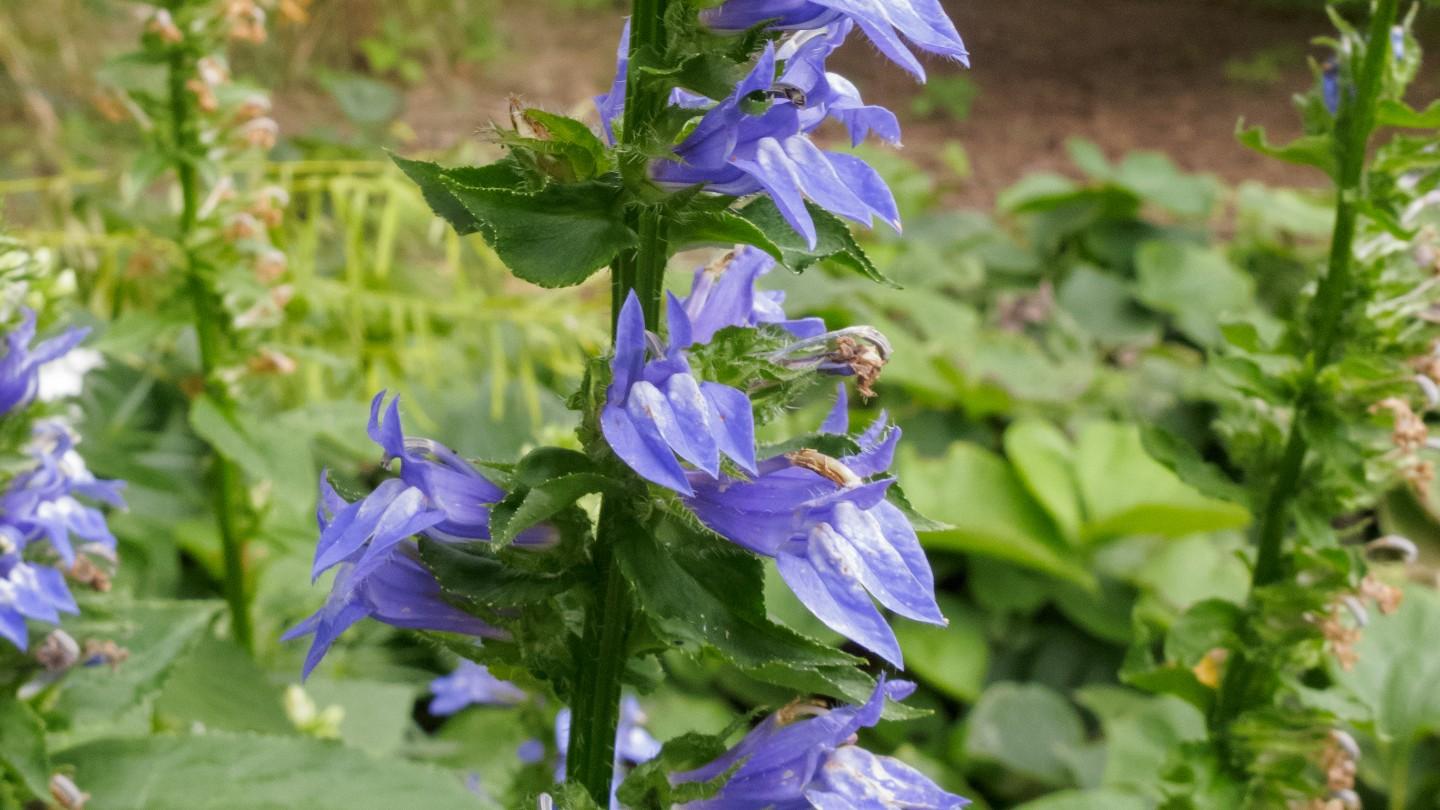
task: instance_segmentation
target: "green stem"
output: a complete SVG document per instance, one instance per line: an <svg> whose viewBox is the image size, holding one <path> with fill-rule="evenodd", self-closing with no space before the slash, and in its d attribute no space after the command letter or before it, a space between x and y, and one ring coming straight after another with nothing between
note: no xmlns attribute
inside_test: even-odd
<svg viewBox="0 0 1440 810"><path fill-rule="evenodd" d="M1410 770L1413 753L1411 745L1401 744L1390 748L1386 753L1391 761L1391 766L1388 781L1388 798L1387 807L1391 810L1406 810L1407 805L1410 780Z"/></svg>
<svg viewBox="0 0 1440 810"><path fill-rule="evenodd" d="M591 553L597 596L587 613L585 628L576 659L576 673L572 701L572 719L567 760L567 779L582 786L600 807L608 806L612 783L622 677L628 662L628 641L633 612L630 587L613 556L619 532L636 530L637 524L624 513L629 508L624 496L605 496ZM647 327L658 328L664 270L669 257L664 210L658 205L637 205L628 216L639 240L635 249L621 253L612 268L612 327L626 298L633 290L640 301ZM638 68L644 60L665 47L664 19L667 0L633 0L627 102L620 133L622 160L644 162L653 119L663 108L666 99L639 82Z"/></svg>
<svg viewBox="0 0 1440 810"><path fill-rule="evenodd" d="M1289 522L1290 506L1299 491L1300 479L1308 449L1302 428L1315 404L1320 375L1333 362L1352 293L1353 276L1352 259L1357 217L1357 199L1362 185L1368 142L1374 128L1375 112L1390 51L1389 35L1397 14L1398 0L1378 0L1370 22L1365 59L1359 73L1354 96L1343 97L1336 126L1337 186L1337 209L1327 271L1320 281L1309 316L1314 341L1292 410L1290 430L1280 462L1274 473L1256 529L1258 552L1252 583L1258 587L1274 583L1282 576L1283 541Z"/></svg>
<svg viewBox="0 0 1440 810"><path fill-rule="evenodd" d="M187 78L195 74L193 55L181 48L171 50L168 67L169 95L174 163L182 197L182 209L178 223L178 241L184 254L188 292L193 306L202 373L206 392L222 410L228 412L232 406L228 393L215 380L224 338L221 328L223 312L205 277L203 264L193 245L193 235L198 215L198 189L194 161L200 150L191 116L192 107L185 86ZM244 541L236 522L236 495L241 482L240 472L231 461L212 447L215 473L212 492L224 562L224 594L229 608L235 640L247 651L253 651L253 633L246 594Z"/></svg>

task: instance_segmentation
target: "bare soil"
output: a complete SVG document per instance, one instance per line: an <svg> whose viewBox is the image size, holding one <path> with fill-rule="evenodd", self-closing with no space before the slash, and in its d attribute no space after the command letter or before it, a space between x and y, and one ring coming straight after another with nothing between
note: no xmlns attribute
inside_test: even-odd
<svg viewBox="0 0 1440 810"><path fill-rule="evenodd" d="M1321 180L1310 172L1266 159L1239 146L1233 136L1238 118L1266 126L1277 139L1299 132L1291 96L1312 81L1304 57L1312 37L1329 32L1329 24L1317 10L1272 7L1250 0L950 0L948 6L973 55L968 76L980 90L966 121L909 116L910 100L921 88L856 34L833 64L858 84L869 101L892 107L905 121L905 156L922 164L939 166L939 151L950 138L962 142L972 161L973 177L954 194L958 204L989 207L997 193L1027 173L1040 170L1071 172L1063 143L1072 136L1095 140L1112 159L1137 148L1164 151L1186 170L1210 172L1231 183L1251 178L1274 184L1311 184ZM489 122L505 119L508 95L554 110L592 116L589 99L609 83L619 25L615 11L557 11L549 2L506 3L499 25L506 42L504 57L408 94L403 119L416 134L416 147L445 147L478 135ZM1227 78L1226 64L1246 62L1278 53L1278 68L1268 82ZM314 97L282 101L279 113L303 119L321 113ZM959 73L960 66L932 61L927 66L933 78ZM1422 91L1432 96L1438 87L1433 60Z"/></svg>

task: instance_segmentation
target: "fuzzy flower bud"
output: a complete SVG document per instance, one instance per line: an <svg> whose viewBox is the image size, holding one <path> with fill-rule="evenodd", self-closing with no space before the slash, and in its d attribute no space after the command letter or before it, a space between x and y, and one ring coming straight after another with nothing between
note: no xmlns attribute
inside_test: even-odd
<svg viewBox="0 0 1440 810"><path fill-rule="evenodd" d="M254 267L254 272L257 279L264 284L271 284L278 280L286 272L288 260L284 253L274 248L267 248L258 255Z"/></svg>
<svg viewBox="0 0 1440 810"><path fill-rule="evenodd" d="M167 44L176 44L183 40L183 33L175 23L169 11L165 9L157 9L146 25L146 31L154 35L163 42Z"/></svg>
<svg viewBox="0 0 1440 810"><path fill-rule="evenodd" d="M278 124L272 119L268 117L260 117L247 122L239 128L239 134L244 143L250 147L267 151L275 146L278 138Z"/></svg>

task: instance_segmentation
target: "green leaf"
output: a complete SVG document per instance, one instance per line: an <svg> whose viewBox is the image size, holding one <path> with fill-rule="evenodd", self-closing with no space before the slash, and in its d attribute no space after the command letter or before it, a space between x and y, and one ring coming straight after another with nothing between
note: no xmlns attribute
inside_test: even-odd
<svg viewBox="0 0 1440 810"><path fill-rule="evenodd" d="M1156 341L1159 326L1157 317L1137 304L1129 284L1113 275L1086 264L1074 268L1060 285L1056 295L1058 304L1082 327L1098 340L1109 345L1150 344Z"/></svg>
<svg viewBox="0 0 1440 810"><path fill-rule="evenodd" d="M577 473L553 478L526 490L520 502L511 509L507 500L492 511L491 526L493 541L499 544L508 544L525 530L552 517L573 504L585 494L616 491L621 485L614 479L598 473Z"/></svg>
<svg viewBox="0 0 1440 810"><path fill-rule="evenodd" d="M11 774L34 798L43 800L49 796L49 781L51 769L45 743L45 729L39 717L23 702L12 696L0 697L0 761L0 769Z"/></svg>
<svg viewBox="0 0 1440 810"><path fill-rule="evenodd" d="M86 810L278 810L302 806L308 810L387 810L414 806L419 796L428 810L475 810L477 798L465 788L459 774L414 764L395 757L378 758L335 744L306 738L253 736L218 732L200 736L165 736L100 740L61 752L56 757L58 763L75 768L76 780L93 797Z"/></svg>
<svg viewBox="0 0 1440 810"><path fill-rule="evenodd" d="M446 595L464 605L490 613L528 603L551 600L575 584L575 579L569 572L549 573L528 572L506 564L497 557L491 544L487 542L460 544L436 541L422 537L419 542L422 560L435 575Z"/></svg>
<svg viewBox="0 0 1440 810"><path fill-rule="evenodd" d="M312 678L303 687L321 711L331 706L339 706L343 712L339 726L340 738L347 746L381 757L398 755L405 743L407 735L415 725L412 719L416 694L416 686L368 680Z"/></svg>
<svg viewBox="0 0 1440 810"><path fill-rule="evenodd" d="M911 622L896 622L895 630L905 656L907 669L924 682L951 698L964 702L972 702L980 695L989 664L989 649L983 629L983 617L975 610L954 597L943 594L939 598L942 611L950 623L946 628Z"/></svg>
<svg viewBox="0 0 1440 810"><path fill-rule="evenodd" d="M1376 127L1394 127L1410 129L1433 129L1440 128L1440 101L1433 102L1423 110L1417 111L1401 100L1388 98L1380 100L1376 112Z"/></svg>
<svg viewBox="0 0 1440 810"><path fill-rule="evenodd" d="M1174 696L1153 697L1121 687L1106 685L1089 685L1076 691L1076 700L1100 719L1105 736L1105 760L1102 783L1106 788L1123 788L1156 798L1160 797L1160 778L1171 755L1186 744L1204 740L1206 732L1205 716L1194 706Z"/></svg>
<svg viewBox="0 0 1440 810"><path fill-rule="evenodd" d="M963 552L999 558L1089 587L1096 582L1038 502L1034 500L1013 468L998 456L978 446L956 442L941 458L923 458L902 450L900 467L910 500L919 510L953 526L947 530L921 533L922 541L931 549Z"/></svg>
<svg viewBox="0 0 1440 810"><path fill-rule="evenodd" d="M968 716L964 747L966 758L991 762L1048 786L1063 787L1073 783L1069 765L1070 755L1084 743L1084 728L1080 715L1066 699L1048 687L1038 684L996 683L986 690Z"/></svg>
<svg viewBox="0 0 1440 810"><path fill-rule="evenodd" d="M1072 466L1073 449L1068 439L1059 429L1044 421L1031 418L1016 421L1004 432L1003 441L1006 454L1029 493L1042 504L1068 540L1078 538L1084 515Z"/></svg>
<svg viewBox="0 0 1440 810"><path fill-rule="evenodd" d="M218 403L207 394L202 394L192 401L189 413L190 424L195 433L219 453L252 475L263 478L270 465L266 455L251 436L233 410Z"/></svg>
<svg viewBox="0 0 1440 810"><path fill-rule="evenodd" d="M1249 512L1241 506L1205 496L1182 482L1168 469L1147 455L1137 426L1108 422L1092 422L1081 429L1076 443L1075 462L1082 495L1090 520L1085 530L1086 541L1093 543L1124 536L1150 534L1166 537L1178 537L1194 533L1239 528L1249 523Z"/></svg>
<svg viewBox="0 0 1440 810"><path fill-rule="evenodd" d="M537 183L512 159L470 169L444 169L434 164L391 157L422 190L431 207L463 235L479 231L516 276L546 288L577 285L637 241L635 234L625 223L622 187L615 176L572 183Z"/></svg>
<svg viewBox="0 0 1440 810"><path fill-rule="evenodd" d="M713 247L728 248L737 245L750 245L764 251L778 261L784 262L785 256L781 249L758 226L730 209L716 211L688 211L678 216L670 225L667 235L671 248L677 251L700 247Z"/></svg>
<svg viewBox="0 0 1440 810"><path fill-rule="evenodd" d="M1051 793L1039 799L1018 806L1015 810L1154 810L1154 802L1143 797L1121 791L1106 789L1095 790L1070 790Z"/></svg>
<svg viewBox="0 0 1440 810"><path fill-rule="evenodd" d="M761 196L738 210L739 215L759 228L780 251L780 263L797 274L819 261L829 261L859 273L872 280L890 287L898 286L880 272L854 238L849 226L842 220L823 209L807 201L806 206L815 224L817 235L816 247L811 249L800 234L785 220L769 196Z"/></svg>
<svg viewBox="0 0 1440 810"><path fill-rule="evenodd" d="M292 733L293 727L284 710L282 693L250 656L233 643L206 635L174 668L155 704L157 726L185 732L197 726L210 730L249 731L278 734Z"/></svg>
<svg viewBox="0 0 1440 810"><path fill-rule="evenodd" d="M638 605L657 636L671 644L712 649L746 671L762 671L771 665L811 673L823 667L850 667L857 659L769 620L764 610L764 572L759 559L722 541L684 528L672 519L665 519L659 526L656 537L636 526L622 533L615 547L617 561L634 588Z"/></svg>
<svg viewBox="0 0 1440 810"><path fill-rule="evenodd" d="M67 623L67 630L80 642L112 642L129 652L127 659L113 667L103 666L72 669L54 707L53 715L69 719L68 728L52 728L52 733L63 730L67 743L105 733L115 734L116 724L136 730L147 730L151 724L147 713L152 699L157 695L176 665L202 636L219 612L222 604L212 601L127 601L110 599L89 601L80 617Z"/></svg>
<svg viewBox="0 0 1440 810"><path fill-rule="evenodd" d="M1243 119L1237 124L1236 137L1244 145L1262 154L1293 164L1317 168L1334 178L1337 169L1333 138L1323 135L1306 135L1280 146L1269 143L1264 127L1246 128Z"/></svg>
<svg viewBox="0 0 1440 810"><path fill-rule="evenodd" d="M1440 691L1434 687L1440 680L1440 650L1432 641L1440 637L1440 598L1427 588L1411 587L1406 589L1399 611L1387 617L1375 611L1356 649L1356 664L1349 672L1333 666L1334 676L1341 686L1355 696L1371 710L1377 734L1401 747L1408 747L1424 735L1440 732Z"/></svg>
<svg viewBox="0 0 1440 810"><path fill-rule="evenodd" d="M1222 316L1245 315L1252 306L1255 291L1253 281L1230 263L1223 253L1215 249L1161 239L1143 243L1136 254L1137 296L1146 305L1173 316L1178 329L1201 345L1217 345L1221 338L1220 327Z"/></svg>
<svg viewBox="0 0 1440 810"><path fill-rule="evenodd" d="M608 265L620 251L634 246L638 238L625 222L621 200L623 188L611 179L547 185L536 193L503 188L483 188L466 185L464 180L445 175L441 180L450 192L481 225L481 232L500 258L516 276L542 287L552 288L578 285L600 268Z"/></svg>

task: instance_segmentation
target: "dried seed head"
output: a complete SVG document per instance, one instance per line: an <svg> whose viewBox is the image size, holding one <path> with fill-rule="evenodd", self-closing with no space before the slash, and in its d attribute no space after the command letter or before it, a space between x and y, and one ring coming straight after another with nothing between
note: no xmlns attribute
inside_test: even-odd
<svg viewBox="0 0 1440 810"><path fill-rule="evenodd" d="M104 593L109 591L112 585L110 573L98 564L88 555L82 554L77 556L74 563L67 573L70 578L76 582L98 592Z"/></svg>
<svg viewBox="0 0 1440 810"><path fill-rule="evenodd" d="M269 114L272 109L272 104L268 96L260 93L252 93L239 103L235 110L235 123L241 124Z"/></svg>
<svg viewBox="0 0 1440 810"><path fill-rule="evenodd" d="M76 640L63 630L57 629L50 632L34 652L35 659L49 672L61 672L75 665L80 656L80 649Z"/></svg>
<svg viewBox="0 0 1440 810"><path fill-rule="evenodd" d="M268 117L259 117L245 123L239 129L239 134L244 143L250 147L262 150L268 150L274 147L278 138L278 124L272 119Z"/></svg>
<svg viewBox="0 0 1440 810"><path fill-rule="evenodd" d="M251 372L264 375L286 375L293 374L297 369L297 364L292 358L278 351L265 347L260 349L256 356L252 357L248 360L247 365Z"/></svg>
<svg viewBox="0 0 1440 810"><path fill-rule="evenodd" d="M117 668L129 658L130 652L112 640L89 639L85 642L82 657L85 665L107 665L113 670Z"/></svg>
<svg viewBox="0 0 1440 810"><path fill-rule="evenodd" d="M538 140L552 140L552 135L546 126L529 113L529 109L522 97L516 94L510 94L508 98L508 111L512 127L516 133L523 137Z"/></svg>
<svg viewBox="0 0 1440 810"><path fill-rule="evenodd" d="M259 221L251 214L247 212L241 212L233 215L229 220L224 231L224 236L227 241L236 242L257 237L263 230Z"/></svg>
<svg viewBox="0 0 1440 810"><path fill-rule="evenodd" d="M1397 448L1407 453L1414 453L1424 446L1427 436L1427 430L1424 421L1414 413L1408 402L1395 397L1388 397L1372 405L1369 410L1372 414L1384 410L1390 411L1393 418L1392 441Z"/></svg>
<svg viewBox="0 0 1440 810"><path fill-rule="evenodd" d="M200 79L212 87L223 85L229 81L230 75L227 67L218 59L212 56L206 56L197 61L196 66Z"/></svg>
<svg viewBox="0 0 1440 810"><path fill-rule="evenodd" d="M278 280L285 272L287 268L287 256L282 252L273 248L266 248L257 255L254 267L255 276L261 283L269 285Z"/></svg>
<svg viewBox="0 0 1440 810"><path fill-rule="evenodd" d="M199 78L191 78L185 82L186 88L196 96L198 106L203 112L212 113L218 109L218 101L211 86Z"/></svg>
<svg viewBox="0 0 1440 810"><path fill-rule="evenodd" d="M810 470L843 487L855 486L862 483L862 479L840 461L812 449L802 449L785 455L794 466Z"/></svg>
<svg viewBox="0 0 1440 810"><path fill-rule="evenodd" d="M806 369L857 377L857 388L863 397L869 398L875 395L873 387L893 350L889 342L882 333L870 326L856 326L830 332L796 341L772 354L769 359L776 364L795 369Z"/></svg>
<svg viewBox="0 0 1440 810"><path fill-rule="evenodd" d="M146 25L146 31L154 35L163 42L169 44L179 43L183 38L183 32L175 23L173 17L167 9L157 9Z"/></svg>
<svg viewBox="0 0 1440 810"><path fill-rule="evenodd" d="M1360 583L1360 596L1374 601L1383 615L1390 615L1397 611L1403 599L1403 591L1397 587L1383 582L1371 574L1367 574Z"/></svg>

